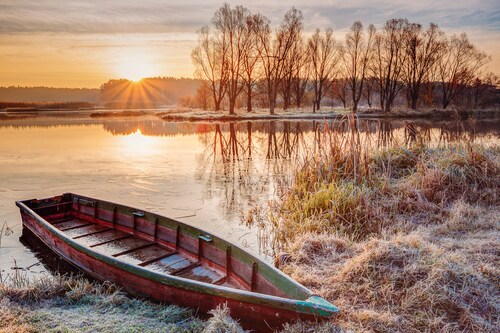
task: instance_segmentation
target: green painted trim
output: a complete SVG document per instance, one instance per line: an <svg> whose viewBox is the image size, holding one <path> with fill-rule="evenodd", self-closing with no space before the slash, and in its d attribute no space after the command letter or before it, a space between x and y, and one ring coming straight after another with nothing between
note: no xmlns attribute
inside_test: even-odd
<svg viewBox="0 0 500 333"><path fill-rule="evenodd" d="M276 282L285 293L296 294L298 299L291 299L230 288L191 280L176 276L164 275L139 266L129 264L117 258L110 257L97 252L88 247L76 242L51 225L27 206L24 201L16 201L16 205L24 212L36 220L45 228L69 246L100 261L136 275L174 287L206 294L282 309L329 318L340 310L319 296L313 296L309 290L283 273L249 254L240 248L216 236L212 236L213 241L220 246L231 245L233 257L235 253L240 252L237 258L246 263L251 260L259 262L259 272L267 278L274 277L267 280L272 283ZM206 232L183 223L165 217L168 222L172 221L180 226L182 232L186 231L190 234L194 234L198 237ZM136 210L126 206L116 205L120 212L127 211L131 213ZM104 208L106 204L111 204L110 209L116 204L98 200L100 208ZM158 217L154 213L144 212L147 217ZM87 198L78 195L70 194L75 197Z"/></svg>
<svg viewBox="0 0 500 333"><path fill-rule="evenodd" d="M335 313L340 311L338 307L335 306L321 297L316 295L311 295L307 300L302 303L298 301L298 306L300 307L304 306L306 308L314 307L318 312L322 312L325 317L332 313Z"/></svg>

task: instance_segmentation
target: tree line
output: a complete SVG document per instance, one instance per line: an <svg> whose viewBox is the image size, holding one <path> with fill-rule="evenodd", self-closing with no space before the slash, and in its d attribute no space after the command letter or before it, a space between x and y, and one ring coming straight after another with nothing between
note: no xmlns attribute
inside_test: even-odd
<svg viewBox="0 0 500 333"><path fill-rule="evenodd" d="M197 46L192 50L192 60L196 68L195 77L203 81L194 98L198 106L219 111L225 106L232 115L237 107L245 107L248 112L252 111L255 104L268 108L272 115L280 105L284 110L294 107L312 106L313 111L319 110L327 97L341 102L344 107L349 107L356 113L361 103L371 108L376 104L383 112L389 112L398 102L416 110L420 105L431 106L437 105L444 109L466 96L472 107L478 108L481 95L486 91L497 91L498 77L491 73L485 75L481 71L491 58L473 44L465 33L458 35L447 35L433 22L426 27L401 18L388 20L383 26L377 29L374 25L365 26L359 21L354 22L342 40L337 40L332 29L316 29L309 37L304 33L303 13L295 7L286 12L279 26L273 30L270 20L260 13L253 14L243 6L232 7L226 3L213 14L211 25L199 29Z"/></svg>
<svg viewBox="0 0 500 333"><path fill-rule="evenodd" d="M99 90L91 88L60 88L37 86L39 87L15 86L11 86L7 87L0 87L0 101L7 102L34 103L43 102L41 103L66 102L75 102L77 101L95 104L99 103Z"/></svg>

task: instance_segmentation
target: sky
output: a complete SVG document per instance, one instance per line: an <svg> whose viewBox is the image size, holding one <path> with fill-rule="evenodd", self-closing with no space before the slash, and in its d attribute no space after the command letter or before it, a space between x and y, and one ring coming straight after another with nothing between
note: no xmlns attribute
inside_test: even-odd
<svg viewBox="0 0 500 333"><path fill-rule="evenodd" d="M190 54L196 44L197 30L210 23L213 13L222 5L224 1L202 0L175 0L88 0L84 1L62 0L0 0L0 86L98 87L111 78L137 79L153 76L192 77L194 70ZM303 11L306 34L317 28L332 27L340 40L355 20L360 20L365 24L373 23L379 28L387 19L403 17L426 26L431 22L436 23L449 34L466 32L475 44L493 58L486 69L500 75L500 2L491 0L429 0L405 1L387 0L383 1L365 0L284 0L278 1L255 0L251 1L226 1L232 5L243 5L253 12L260 12L269 18L273 25L278 25L285 12L293 6Z"/></svg>

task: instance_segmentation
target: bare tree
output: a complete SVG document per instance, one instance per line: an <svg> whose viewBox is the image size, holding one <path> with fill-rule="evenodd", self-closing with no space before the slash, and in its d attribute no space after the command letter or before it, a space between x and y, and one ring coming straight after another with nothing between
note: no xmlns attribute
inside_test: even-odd
<svg viewBox="0 0 500 333"><path fill-rule="evenodd" d="M287 110L291 106L293 91L294 93L294 83L301 70L302 67L306 65L307 56L303 38L302 35L302 27L300 27L292 42L292 45L283 64L284 68L283 77L279 86L279 92L283 100L283 110Z"/></svg>
<svg viewBox="0 0 500 333"><path fill-rule="evenodd" d="M241 78L243 70L243 61L245 50L248 31L247 26L247 20L250 16L249 10L241 6L237 6L233 9L226 2L221 8L216 11L212 19L212 23L216 31L215 38L216 43L224 46L223 48L226 52L224 58L226 62L227 74L227 95L229 103L229 114L234 114L235 110L236 100L243 88L241 82Z"/></svg>
<svg viewBox="0 0 500 333"><path fill-rule="evenodd" d="M385 112L390 112L392 106L396 97L402 89L404 87L402 83L404 65L408 57L404 47L404 42L407 36L409 23L407 19L391 19L385 23L384 27L381 32L377 33L375 40L375 48L374 73L377 80L380 97L380 101L381 109Z"/></svg>
<svg viewBox="0 0 500 333"><path fill-rule="evenodd" d="M309 63L311 67L311 80L313 88L314 97L313 102L313 112L320 109L321 101L327 92L331 87L338 66L340 55L339 48L333 36L333 30L329 28L325 30L323 35L318 28L308 41L308 45Z"/></svg>
<svg viewBox="0 0 500 333"><path fill-rule="evenodd" d="M293 8L286 13L282 22L273 39L268 21L265 27L258 36L259 42L258 46L261 50L262 65L266 92L268 99L270 114L274 114L275 110L278 92L278 88L286 73L286 68L284 64L296 40L302 29L302 22L303 18L302 13L298 10Z"/></svg>
<svg viewBox="0 0 500 333"><path fill-rule="evenodd" d="M269 107L270 114L274 114L279 98L283 100L283 110L288 109L293 104L300 108L306 100L312 100L314 112L321 108L321 102L327 95L341 100L344 106L352 106L352 112L357 113L362 96L370 108L375 101L374 94L379 95L380 108L385 112L390 112L400 93L405 92L408 105L415 110L420 103L427 105L436 104L441 97L442 108L446 108L450 103L477 106L495 102L490 97L492 86L482 81L480 70L490 59L484 52L478 50L468 39L466 34L446 38L437 25L432 23L425 30L420 24L409 23L407 19L390 19L378 32L372 24L366 28L357 20L346 35L344 47L336 42L331 29L323 31L318 28L306 42L303 37L303 17L301 11L293 8L286 13L279 27L275 30L270 29L270 20L260 14L252 15L245 7L225 4L215 12L212 20L213 28L203 27L199 32L198 44L192 52L192 59L196 69L195 76L202 81L203 86L189 103L197 103L205 108L213 106L217 110L221 109L222 102L227 103L230 114L234 114L235 108L245 105L248 112L252 112L253 102L260 107Z"/></svg>
<svg viewBox="0 0 500 333"><path fill-rule="evenodd" d="M363 87L367 76L372 54L374 39L376 31L374 26L370 25L365 33L363 25L360 21L356 21L352 26L349 33L347 33L345 45L342 51L343 68L345 73L346 82L351 93L352 105L352 112L356 114L359 101L362 95Z"/></svg>
<svg viewBox="0 0 500 333"><path fill-rule="evenodd" d="M195 102L197 107L201 107L203 110L207 110L210 103L209 104L210 95L210 91L208 88L208 84L204 82L198 88L195 97Z"/></svg>
<svg viewBox="0 0 500 333"><path fill-rule="evenodd" d="M246 95L247 112L252 112L252 99L255 94L255 90L254 88L261 78L261 71L259 67L261 58L260 49L257 47L258 43L257 37L262 34L268 24L268 19L259 14L247 16L246 25L246 31L243 42L242 74L242 79L243 89Z"/></svg>
<svg viewBox="0 0 500 333"><path fill-rule="evenodd" d="M349 84L347 79L343 78L338 78L333 81L332 87L331 92L332 90L332 98L339 98L343 105L344 110L345 109L347 108L347 103L349 96Z"/></svg>
<svg viewBox="0 0 500 333"><path fill-rule="evenodd" d="M203 84L205 84L210 91L212 95L215 110L219 112L221 103L226 93L228 74L226 62L227 45L217 40L212 36L209 28L205 26L199 30L198 45L192 50L192 60L196 68L195 75L198 78L203 80Z"/></svg>
<svg viewBox="0 0 500 333"><path fill-rule="evenodd" d="M459 36L453 35L447 42L444 51L439 59L438 66L438 75L439 75L442 97L442 106L444 110L458 94L462 93L465 88L472 83L473 79L477 76L479 69L487 63L490 59L485 53L478 50L468 39L467 34L463 33Z"/></svg>
<svg viewBox="0 0 500 333"><path fill-rule="evenodd" d="M436 24L431 23L428 29L424 32L420 24L409 24L405 41L405 51L407 54L406 61L404 64L404 79L406 86L409 106L416 110L422 84L425 80L429 80L430 72L438 60L444 46L443 39L443 33Z"/></svg>
<svg viewBox="0 0 500 333"><path fill-rule="evenodd" d="M367 103L369 108L371 108L373 103L373 95L375 91L376 85L376 80L372 77L366 77L365 81L362 94Z"/></svg>
<svg viewBox="0 0 500 333"><path fill-rule="evenodd" d="M309 81L310 70L310 66L308 66L309 58L308 53L302 50L298 52L301 56L297 61L297 66L295 67L292 79L292 98L297 108L300 108L306 97L308 83ZM302 43L302 47L306 48L305 47Z"/></svg>
<svg viewBox="0 0 500 333"><path fill-rule="evenodd" d="M500 87L500 79L497 75L492 72L490 72L481 77L477 77L470 88L472 94L473 106L475 110L486 105L493 105L494 103L495 95L498 95L498 87Z"/></svg>

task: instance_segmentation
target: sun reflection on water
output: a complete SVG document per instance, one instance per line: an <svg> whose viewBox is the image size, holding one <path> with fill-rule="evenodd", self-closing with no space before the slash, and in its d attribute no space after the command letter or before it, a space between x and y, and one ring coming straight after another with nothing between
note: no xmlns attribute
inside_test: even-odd
<svg viewBox="0 0 500 333"><path fill-rule="evenodd" d="M128 135L122 137L121 143L123 148L128 152L133 154L140 155L148 155L156 153L158 150L158 146L159 142L157 137L149 136L144 135L139 127L136 131Z"/></svg>

